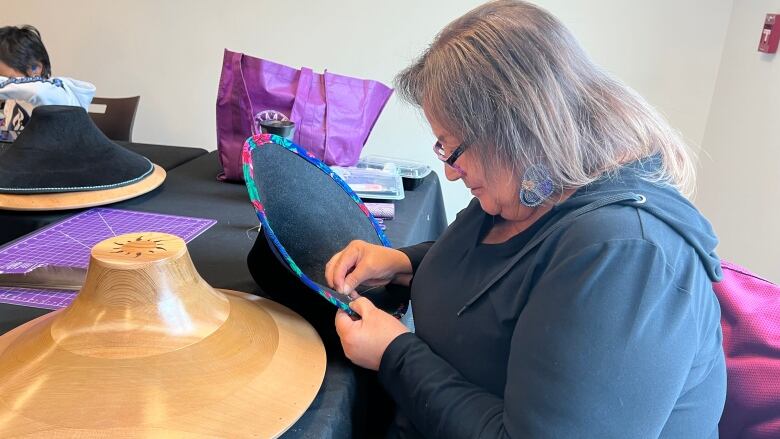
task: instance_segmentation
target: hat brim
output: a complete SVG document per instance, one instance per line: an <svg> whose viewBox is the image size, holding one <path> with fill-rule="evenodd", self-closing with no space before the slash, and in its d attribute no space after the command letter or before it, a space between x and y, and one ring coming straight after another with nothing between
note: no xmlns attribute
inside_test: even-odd
<svg viewBox="0 0 780 439"><path fill-rule="evenodd" d="M75 355L53 338L51 328L64 310L55 311L16 328L0 338L0 370L5 378L1 384L0 415L5 419L2 431L12 436L39 435L48 437L64 430L90 436L101 433L116 437L174 435L256 437L277 437L297 421L315 398L324 377L326 366L326 354L321 340L312 327L292 311L272 301L236 291L222 290L230 304L230 317L218 329L197 343L170 352L139 358L103 358Z"/></svg>
<svg viewBox="0 0 780 439"><path fill-rule="evenodd" d="M390 247L390 243L373 217L360 199L341 178L322 162L302 148L279 136L263 134L247 138L242 156L244 177L252 204L261 223L264 236L259 236L255 247L262 245L259 240L265 240L281 264L309 289L317 293L332 304L355 317L359 317L348 305L358 297L339 293L327 286L324 277L324 267L329 258L353 240L359 239L378 245ZM391 308L386 310L399 317L406 312L407 303L390 301L383 304ZM250 267L252 274L262 275ZM262 281L255 276L262 288Z"/></svg>
<svg viewBox="0 0 780 439"><path fill-rule="evenodd" d="M151 173L135 183L108 189L73 192L14 194L0 193L0 210L31 211L47 211L75 209L93 207L118 202L139 196L154 190L162 184L167 176L164 169L157 165L153 165L154 169Z"/></svg>

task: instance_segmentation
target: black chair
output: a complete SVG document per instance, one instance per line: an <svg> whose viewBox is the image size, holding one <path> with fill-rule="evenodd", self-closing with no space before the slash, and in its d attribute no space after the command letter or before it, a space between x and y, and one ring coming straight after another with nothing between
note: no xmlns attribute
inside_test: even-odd
<svg viewBox="0 0 780 439"><path fill-rule="evenodd" d="M140 100L140 96L123 98L108 98L96 97L92 99L92 104L105 105L105 110L103 113L89 112L92 119L98 127L109 139L117 141L125 141L130 142L132 139L132 132L135 116L138 106Z"/></svg>

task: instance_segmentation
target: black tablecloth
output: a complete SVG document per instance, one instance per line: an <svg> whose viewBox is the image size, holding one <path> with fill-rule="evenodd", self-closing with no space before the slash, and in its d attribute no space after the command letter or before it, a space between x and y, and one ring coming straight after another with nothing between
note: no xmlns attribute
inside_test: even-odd
<svg viewBox="0 0 780 439"><path fill-rule="evenodd" d="M117 143L134 152L146 157L153 162L167 171L171 170L185 163L208 153L208 151L202 148L171 146L149 144L135 143L119 141Z"/></svg>
<svg viewBox="0 0 780 439"><path fill-rule="evenodd" d="M0 245L4 244L44 226L81 211L85 209L51 212L28 212L0 211ZM203 155L207 154L207 150L199 148L156 145L122 142L116 142L128 149L146 157L159 166L169 172L176 167Z"/></svg>
<svg viewBox="0 0 780 439"><path fill-rule="evenodd" d="M196 267L203 278L212 286L258 294L262 294L249 274L246 257L257 235L256 227L259 222L251 205L244 185L219 182L215 179L219 169L217 152L212 152L173 169L161 187L147 194L110 206L115 208L217 219L217 224L189 243L188 248ZM315 400L305 414L283 437L288 438L341 438L363 433L366 385L360 385L366 374L351 364L339 349L330 348L328 352L327 370L324 382ZM439 183L436 175L429 175L417 189L407 192L405 200L396 201L396 219L387 222L387 236L396 247L436 238L446 226L446 221ZM4 331L49 311L11 305L0 304L0 331Z"/></svg>
<svg viewBox="0 0 780 439"><path fill-rule="evenodd" d="M387 226L386 235L394 247L401 247L436 239L447 226L446 212L443 201L439 180L436 173L432 173L423 179L422 183L413 190L405 190L405 199L395 202L395 219L386 222Z"/></svg>

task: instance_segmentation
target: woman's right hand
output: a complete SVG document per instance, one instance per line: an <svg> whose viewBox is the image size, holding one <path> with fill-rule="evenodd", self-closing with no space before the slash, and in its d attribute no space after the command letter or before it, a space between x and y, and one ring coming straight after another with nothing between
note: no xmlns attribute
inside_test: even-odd
<svg viewBox="0 0 780 439"><path fill-rule="evenodd" d="M375 286L386 285L392 281L408 284L412 273L411 261L405 254L398 250L378 245L371 244L364 241L356 240L351 242L342 250L334 255L325 266L325 276L329 285L337 291L347 295L353 292L358 285Z"/></svg>

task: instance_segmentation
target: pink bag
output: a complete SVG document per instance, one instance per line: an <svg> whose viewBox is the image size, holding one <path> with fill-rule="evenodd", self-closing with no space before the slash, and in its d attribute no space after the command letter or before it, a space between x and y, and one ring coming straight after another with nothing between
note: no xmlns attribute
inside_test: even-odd
<svg viewBox="0 0 780 439"><path fill-rule="evenodd" d="M307 68L296 69L269 61L225 49L217 100L217 144L223 171L219 179L242 181L241 152L245 140L254 134L260 134L255 119L270 110L295 122L294 142L328 165L350 166L355 164L376 121L391 95L393 90L379 82L349 77L326 72L319 74Z"/></svg>
<svg viewBox="0 0 780 439"><path fill-rule="evenodd" d="M763 279L736 265L722 261L723 281L712 284L721 306L724 350L726 357L728 383L726 404L719 425L720 439L761 439L780 438L780 286Z"/></svg>

